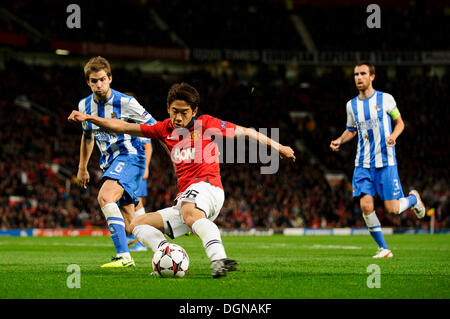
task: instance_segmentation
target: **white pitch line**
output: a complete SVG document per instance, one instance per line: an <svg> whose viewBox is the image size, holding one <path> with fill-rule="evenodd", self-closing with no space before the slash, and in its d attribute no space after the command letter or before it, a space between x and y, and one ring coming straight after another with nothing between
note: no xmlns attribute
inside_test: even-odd
<svg viewBox="0 0 450 319"><path fill-rule="evenodd" d="M306 246L305 248L320 249L360 249L363 247L355 246L351 246L333 245L322 245L316 244L311 247L312 246Z"/></svg>
<svg viewBox="0 0 450 319"><path fill-rule="evenodd" d="M60 243L56 242L50 243L41 244L37 243L31 243L5 242L0 242L0 245L6 245L10 244L15 245L21 245L28 246L26 245L41 246L77 246L86 247L90 246L101 247L110 247L114 245L110 244L89 243Z"/></svg>
<svg viewBox="0 0 450 319"><path fill-rule="evenodd" d="M268 248L287 247L297 247L309 249L362 249L362 247L357 246L353 246L333 245L324 245L316 244L311 246L307 245L297 246L299 245L294 244L276 243L278 244L268 245L258 245L257 248L263 248L270 249Z"/></svg>

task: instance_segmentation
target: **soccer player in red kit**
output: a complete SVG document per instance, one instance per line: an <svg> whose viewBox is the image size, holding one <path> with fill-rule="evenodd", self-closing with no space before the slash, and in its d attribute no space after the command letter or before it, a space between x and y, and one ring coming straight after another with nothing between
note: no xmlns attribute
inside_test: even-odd
<svg viewBox="0 0 450 319"><path fill-rule="evenodd" d="M84 114L74 110L69 117L69 121L77 122L88 121L107 130L122 134L127 134L161 140L168 148L172 155L172 159L175 163L179 192L175 200L175 205L150 214L141 215L132 220L130 227L136 238L154 251L168 242L164 236L165 233L172 239L192 231L200 237L207 255L211 262L212 274L214 278L224 277L228 271L235 270L237 262L228 258L221 240L220 231L214 222L222 207L224 200L224 193L220 175L219 156L218 147L214 140L221 137L232 138L247 136L251 140L267 145L279 152L280 157L295 160L294 151L290 147L282 145L253 129L247 128L206 115L197 116L200 95L195 88L186 83L179 83L172 86L169 91L167 99L167 107L169 118L152 126L129 123L116 119L106 119Z"/></svg>

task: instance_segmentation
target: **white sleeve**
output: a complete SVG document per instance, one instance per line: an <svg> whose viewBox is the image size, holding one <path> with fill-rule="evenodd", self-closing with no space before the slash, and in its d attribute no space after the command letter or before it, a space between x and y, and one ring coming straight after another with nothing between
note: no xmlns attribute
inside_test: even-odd
<svg viewBox="0 0 450 319"><path fill-rule="evenodd" d="M149 112L147 112L143 106L141 106L135 98L131 98L126 105L127 105L125 114L122 118L123 120L128 121L129 121L140 124L147 124L152 125L156 123L156 121Z"/></svg>
<svg viewBox="0 0 450 319"><path fill-rule="evenodd" d="M383 108L385 112L389 114L390 113L397 107L394 97L391 94L385 93L383 95Z"/></svg>
<svg viewBox="0 0 450 319"><path fill-rule="evenodd" d="M348 103L347 101L346 110L347 116L346 129L350 131L356 131L357 129L355 120L351 104L350 100Z"/></svg>

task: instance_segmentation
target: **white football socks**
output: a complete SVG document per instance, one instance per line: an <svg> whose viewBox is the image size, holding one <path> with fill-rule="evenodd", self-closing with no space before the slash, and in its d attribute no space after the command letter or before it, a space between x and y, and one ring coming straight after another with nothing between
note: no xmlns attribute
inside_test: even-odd
<svg viewBox="0 0 450 319"><path fill-rule="evenodd" d="M203 218L196 221L192 226L193 232L199 236L202 241L204 247L208 258L212 261L220 259L226 258L225 250L222 243L219 229L213 222L205 218ZM133 230L133 235L146 246L150 248L155 252L160 247L168 242L163 233L156 228L149 225L145 224L136 226Z"/></svg>
<svg viewBox="0 0 450 319"><path fill-rule="evenodd" d="M374 210L373 212L368 215L363 214L363 217L365 221L366 225L369 229L370 230L378 228L381 228L381 225L379 220Z"/></svg>
<svg viewBox="0 0 450 319"><path fill-rule="evenodd" d="M398 214L400 214L404 211L410 207L410 203L408 199L409 198L404 197L399 199L399 210Z"/></svg>
<svg viewBox="0 0 450 319"><path fill-rule="evenodd" d="M381 249L382 248L389 249L385 241L380 222L374 210L373 212L368 215L363 214L363 217L365 221L367 227L372 237Z"/></svg>
<svg viewBox="0 0 450 319"><path fill-rule="evenodd" d="M192 224L192 228L193 232L199 236L202 241L204 247L208 258L212 261L221 259L226 258L225 250L221 240L220 232L217 226L211 221L205 218L201 218Z"/></svg>
<svg viewBox="0 0 450 319"><path fill-rule="evenodd" d="M168 242L165 237L163 233L156 228L149 225L145 224L143 225L139 225L133 228L133 235L142 243L146 246L152 249L153 252L156 252L157 249Z"/></svg>

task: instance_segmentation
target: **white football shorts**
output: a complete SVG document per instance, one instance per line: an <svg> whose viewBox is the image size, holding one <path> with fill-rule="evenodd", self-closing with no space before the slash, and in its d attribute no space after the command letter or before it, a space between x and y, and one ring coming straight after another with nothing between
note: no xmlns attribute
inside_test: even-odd
<svg viewBox="0 0 450 319"><path fill-rule="evenodd" d="M185 223L181 214L181 206L183 202L188 202L195 203L195 207L203 211L209 220L214 221L220 212L224 202L224 191L220 187L214 186L206 182L200 182L191 185L182 193L177 197L175 206L156 211L161 214L164 224L164 231L169 237L173 239L192 231Z"/></svg>

